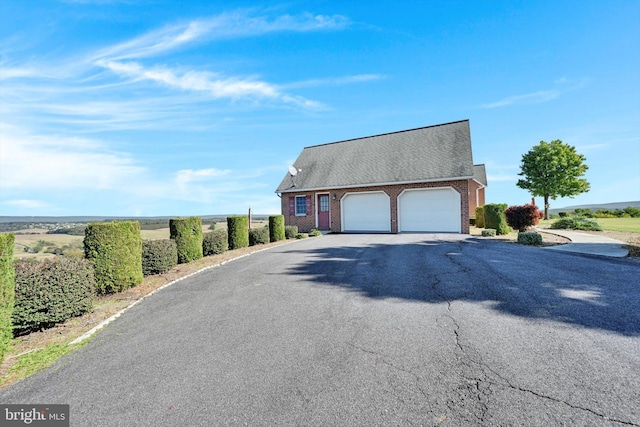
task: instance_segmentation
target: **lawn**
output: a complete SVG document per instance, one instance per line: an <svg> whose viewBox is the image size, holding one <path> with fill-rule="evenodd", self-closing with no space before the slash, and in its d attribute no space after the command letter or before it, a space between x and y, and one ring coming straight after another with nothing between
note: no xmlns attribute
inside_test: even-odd
<svg viewBox="0 0 640 427"><path fill-rule="evenodd" d="M603 230L608 231L628 232L635 233L640 233L640 218L593 218L601 226ZM555 220L542 220L539 225L542 228L549 228Z"/></svg>

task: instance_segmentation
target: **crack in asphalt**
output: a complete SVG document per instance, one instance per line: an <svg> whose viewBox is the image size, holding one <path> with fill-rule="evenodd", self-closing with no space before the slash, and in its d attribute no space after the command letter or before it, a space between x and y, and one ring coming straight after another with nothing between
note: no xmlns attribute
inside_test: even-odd
<svg viewBox="0 0 640 427"><path fill-rule="evenodd" d="M538 398L565 405L576 410L581 410L608 421L626 425L640 427L640 424L611 417L589 408L573 404L564 400L515 385L508 379L497 372L485 363L477 352L473 355L463 346L461 338L461 328L454 315L452 307L453 300L448 299L437 289L442 283L441 276L449 275L464 272L471 272L470 268L465 266L449 252L445 254L448 260L459 268L457 271L434 275L435 280L431 286L435 294L446 300L447 306L447 312L446 317L452 321L456 347L466 361L461 362L473 371L473 364L482 372L481 378L476 376L471 377L461 374L462 378L473 385L467 389L474 394L479 404L481 413L473 415L483 422L489 410L488 403L482 399L488 399L492 393L491 386L505 387L514 390L532 395ZM486 392L481 391L481 384L486 384ZM495 381L492 376L500 381Z"/></svg>

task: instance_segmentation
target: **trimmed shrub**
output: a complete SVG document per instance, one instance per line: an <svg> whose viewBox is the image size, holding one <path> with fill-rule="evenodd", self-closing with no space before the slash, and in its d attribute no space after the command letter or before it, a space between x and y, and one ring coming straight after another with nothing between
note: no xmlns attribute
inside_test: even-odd
<svg viewBox="0 0 640 427"><path fill-rule="evenodd" d="M144 240L142 246L142 265L143 275L146 276L164 273L170 270L176 266L178 262L178 255L176 241L169 239L162 239L160 240Z"/></svg>
<svg viewBox="0 0 640 427"><path fill-rule="evenodd" d="M312 229L309 234L310 237L315 237L322 236L322 232L316 229Z"/></svg>
<svg viewBox="0 0 640 427"><path fill-rule="evenodd" d="M14 262L16 287L15 292L15 307L12 319L15 333L19 334L50 327L73 317L78 316L92 309L96 293L96 279L92 263L86 260L61 257L41 262L30 260L18 261Z"/></svg>
<svg viewBox="0 0 640 427"><path fill-rule="evenodd" d="M476 217L476 227L481 228L485 228L484 210L484 206L477 206L475 211Z"/></svg>
<svg viewBox="0 0 640 427"><path fill-rule="evenodd" d="M226 230L215 230L215 231L203 234L203 255L206 256L214 255L224 253L228 248L228 238Z"/></svg>
<svg viewBox="0 0 640 427"><path fill-rule="evenodd" d="M297 233L295 237L297 239L304 239L309 237L309 234L305 233Z"/></svg>
<svg viewBox="0 0 640 427"><path fill-rule="evenodd" d="M508 225L519 232L524 232L529 227L537 225L540 219L540 212L537 206L529 204L521 206L512 206L505 210L504 214Z"/></svg>
<svg viewBox="0 0 640 427"><path fill-rule="evenodd" d="M15 287L15 281L13 261L15 234L2 233L0 236L0 364L4 356L8 350L12 339L12 316L14 309Z"/></svg>
<svg viewBox="0 0 640 427"><path fill-rule="evenodd" d="M284 240L286 238L285 229L285 224L284 215L274 215L269 217L269 236L270 242L275 242L280 240Z"/></svg>
<svg viewBox="0 0 640 427"><path fill-rule="evenodd" d="M287 239L291 239L296 238L296 237L298 233L298 227L296 226L285 226L285 238Z"/></svg>
<svg viewBox="0 0 640 427"><path fill-rule="evenodd" d="M190 217L186 218L174 218L169 220L170 238L176 242L178 257L178 263L186 263L203 257L203 244L202 221L200 217Z"/></svg>
<svg viewBox="0 0 640 427"><path fill-rule="evenodd" d="M247 216L227 216L228 234L228 246L230 250L232 250L249 246L249 222Z"/></svg>
<svg viewBox="0 0 640 427"><path fill-rule="evenodd" d="M508 205L504 204L488 204L484 206L484 215L485 227L488 228L495 229L497 235L502 235L507 234L512 230L507 223L504 213Z"/></svg>
<svg viewBox="0 0 640 427"><path fill-rule="evenodd" d="M483 230L482 231L482 237L495 237L496 235L496 230L494 229L485 229Z"/></svg>
<svg viewBox="0 0 640 427"><path fill-rule="evenodd" d="M264 244L269 243L270 235L268 226L261 228L253 228L249 230L249 246L254 246L260 244Z"/></svg>
<svg viewBox="0 0 640 427"><path fill-rule="evenodd" d="M90 223L85 230L84 246L85 250L85 258L93 262L95 267L95 275L98 293L107 293L118 292L139 284L143 282L142 263L142 241L140 233L140 224L136 221L113 221L115 222Z"/></svg>
<svg viewBox="0 0 640 427"><path fill-rule="evenodd" d="M542 237L539 233L535 232L519 232L518 235L517 242L521 244L528 245L542 245Z"/></svg>
<svg viewBox="0 0 640 427"><path fill-rule="evenodd" d="M550 228L555 229L570 229L592 231L602 231L602 229L597 222L597 221L590 219L582 217L566 217L558 220L553 223Z"/></svg>

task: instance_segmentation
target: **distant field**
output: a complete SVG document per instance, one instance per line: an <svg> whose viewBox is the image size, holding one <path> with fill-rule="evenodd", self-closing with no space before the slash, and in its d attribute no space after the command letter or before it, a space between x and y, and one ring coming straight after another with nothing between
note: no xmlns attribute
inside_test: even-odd
<svg viewBox="0 0 640 427"><path fill-rule="evenodd" d="M601 226L603 230L626 232L640 233L640 218L592 218ZM557 220L544 220L539 223L542 228L547 228Z"/></svg>
<svg viewBox="0 0 640 427"><path fill-rule="evenodd" d="M162 229L150 230L141 230L141 235L143 240L147 240L168 239L170 236L170 232L169 228L160 228ZM254 228L259 228L263 227L268 224L268 221L260 220L262 221L252 221L251 225L253 229ZM215 229L218 230L227 230L227 225L226 221L217 223ZM203 233L213 231L208 228L211 225L207 224L202 226Z"/></svg>

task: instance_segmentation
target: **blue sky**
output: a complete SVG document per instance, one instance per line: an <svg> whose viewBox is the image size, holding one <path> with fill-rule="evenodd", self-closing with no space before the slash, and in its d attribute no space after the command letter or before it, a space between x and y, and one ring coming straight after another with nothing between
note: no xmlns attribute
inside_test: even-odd
<svg viewBox="0 0 640 427"><path fill-rule="evenodd" d="M100 0L54 1L0 1L0 215L68 215L163 216L244 213L250 207L259 214L279 213L279 200L274 191L290 165L306 146L461 120L470 119L474 162L486 164L489 182L486 201L524 205L532 196L516 187L521 156L542 140L562 139L587 157L590 193L551 202L555 206L640 200L640 1L433 1L199 2Z"/></svg>

